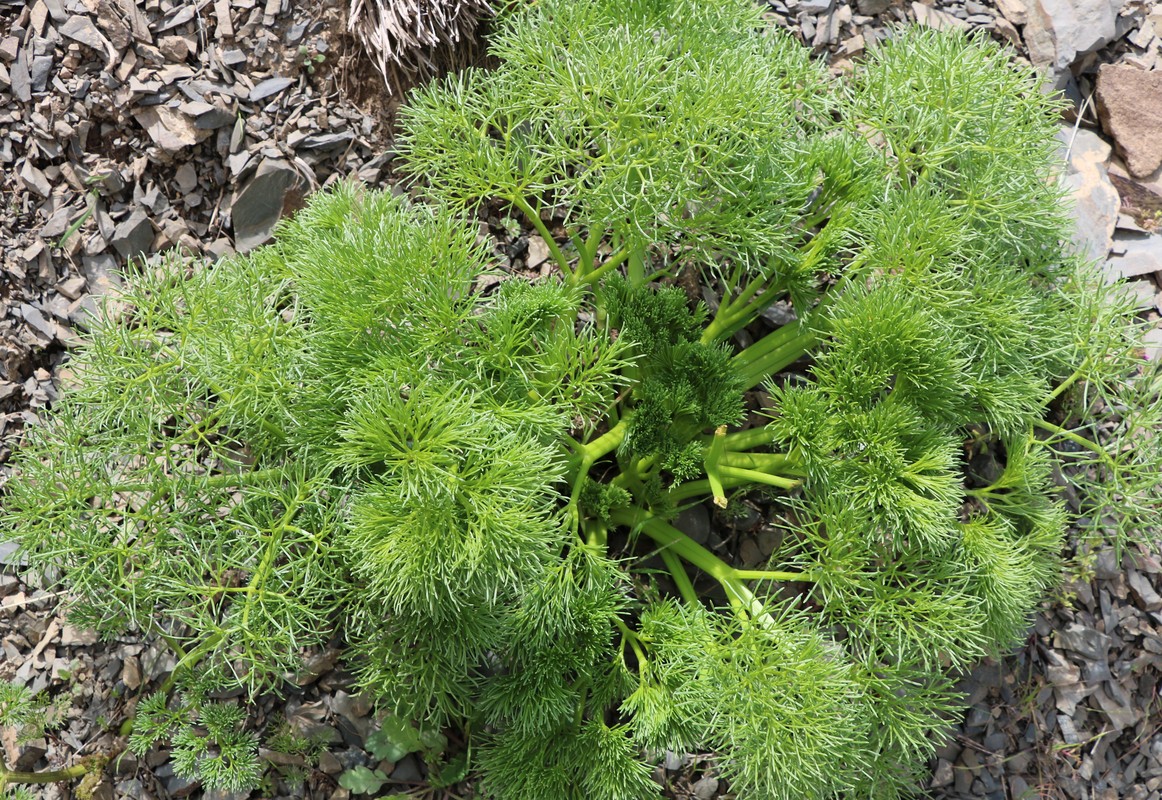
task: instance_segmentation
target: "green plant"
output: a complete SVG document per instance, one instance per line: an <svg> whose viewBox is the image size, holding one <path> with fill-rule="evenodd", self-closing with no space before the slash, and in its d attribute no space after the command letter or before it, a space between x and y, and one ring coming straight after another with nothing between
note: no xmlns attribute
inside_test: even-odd
<svg viewBox="0 0 1162 800"><path fill-rule="evenodd" d="M305 45L300 45L298 49L298 63L309 75L313 75L318 67L324 63L326 58L324 54L319 52L316 48Z"/></svg>
<svg viewBox="0 0 1162 800"><path fill-rule="evenodd" d="M24 744L43 735L47 729L55 726L63 715L61 709L51 701L12 681L0 681L0 730L5 742ZM34 796L26 786L82 779L77 796L83 798L91 796L92 790L89 781L100 774L109 757L101 754L80 759L77 764L63 769L34 772L11 769L0 758L0 797L4 800L30 800ZM88 795L84 792L88 785Z"/></svg>
<svg viewBox="0 0 1162 800"><path fill-rule="evenodd" d="M277 244L211 268L171 262L129 282L122 317L97 324L73 365L79 381L22 449L5 510L32 564L63 567L79 621L111 632L129 625L167 638L179 656L176 680L256 692L272 686L339 629L363 689L419 738L454 727L467 732L478 789L495 799L657 797L648 761L663 748L709 747L740 798L895 797L913 787L957 698L946 671L1012 645L1045 589L1057 582L1067 515L1054 487L1056 472L1086 489L1087 513L1119 547L1136 540L1159 475L1157 373L1138 376L1137 332L1123 298L1063 252L1068 223L1054 176L1055 104L994 45L953 33L900 31L841 86L789 39L766 31L747 0L541 0L502 19L492 43L498 69L466 72L418 91L402 113L398 150L421 201L338 185L281 227ZM733 567L668 522L679 508L757 487L772 497L785 534L779 560L757 570ZM546 241L561 278L533 283L510 279L484 297L472 285L491 266L469 212L488 201L521 215ZM799 319L769 332L759 315L779 300L791 299ZM696 275L714 307L693 301L673 280L681 270ZM748 423L745 392L763 386L768 424ZM369 769L346 779L368 792L382 776Z"/></svg>
<svg viewBox="0 0 1162 800"><path fill-rule="evenodd" d="M164 742L171 748L175 773L182 777L202 781L208 788L234 792L253 789L263 776L258 757L258 736L244 729L245 711L240 705L211 701L195 694L172 699L163 691L143 698L136 712L129 747L140 759L158 742Z"/></svg>

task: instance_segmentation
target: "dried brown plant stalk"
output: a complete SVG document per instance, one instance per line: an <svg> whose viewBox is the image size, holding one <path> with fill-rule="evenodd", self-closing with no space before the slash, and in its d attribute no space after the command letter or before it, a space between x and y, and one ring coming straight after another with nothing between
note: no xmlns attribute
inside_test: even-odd
<svg viewBox="0 0 1162 800"><path fill-rule="evenodd" d="M393 93L421 79L464 62L474 48L470 46L479 22L494 13L488 0L351 0L348 26L371 56L384 79L389 93Z"/></svg>

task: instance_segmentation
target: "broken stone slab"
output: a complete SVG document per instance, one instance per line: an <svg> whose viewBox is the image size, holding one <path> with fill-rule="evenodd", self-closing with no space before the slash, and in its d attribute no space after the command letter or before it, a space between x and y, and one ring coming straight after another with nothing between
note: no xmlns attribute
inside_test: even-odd
<svg viewBox="0 0 1162 800"><path fill-rule="evenodd" d="M44 239L55 239L63 235L68 228L72 215L81 213L66 205L55 210L38 233Z"/></svg>
<svg viewBox="0 0 1162 800"><path fill-rule="evenodd" d="M27 51L22 51L12 64L9 77L13 96L19 101L27 103L31 101L31 82L29 68L27 62Z"/></svg>
<svg viewBox="0 0 1162 800"><path fill-rule="evenodd" d="M1048 67L1057 79L1067 77L1068 67L1080 56L1096 50L1117 39L1117 17L1125 0L1026 0L1027 19L1024 36L1030 59L1035 66Z"/></svg>
<svg viewBox="0 0 1162 800"><path fill-rule="evenodd" d="M120 11L116 10L111 2L101 2L97 8L97 24L109 41L116 52L121 53L128 47L132 37L129 26L124 19Z"/></svg>
<svg viewBox="0 0 1162 800"><path fill-rule="evenodd" d="M108 54L113 50L112 45L102 34L91 18L86 15L73 15L58 28L61 34L95 50Z"/></svg>
<svg viewBox="0 0 1162 800"><path fill-rule="evenodd" d="M19 173L20 179L29 190L45 198L49 197L52 188L51 184L43 172L34 166L31 162L26 160Z"/></svg>
<svg viewBox="0 0 1162 800"><path fill-rule="evenodd" d="M35 56L32 60L29 73L31 91L39 93L45 91L54 61L52 54L51 55Z"/></svg>
<svg viewBox="0 0 1162 800"><path fill-rule="evenodd" d="M1120 204L1118 191L1110 180L1105 164L1111 152L1110 146L1096 134L1088 130L1065 127L1059 131L1058 138L1064 143L1068 169L1063 181L1074 200L1074 224L1073 244L1079 254L1089 261L1102 261L1109 255L1117 223Z"/></svg>
<svg viewBox="0 0 1162 800"><path fill-rule="evenodd" d="M8 36L0 40L0 61L11 62L15 60L19 51L20 45L20 39L15 36Z"/></svg>
<svg viewBox="0 0 1162 800"><path fill-rule="evenodd" d="M1125 697L1115 698L1110 690L1117 684L1107 683L1106 685L1097 689L1092 696L1102 711L1116 730L1123 730L1135 726L1143 713L1135 710Z"/></svg>
<svg viewBox="0 0 1162 800"><path fill-rule="evenodd" d="M177 109L166 106L151 106L134 111L133 116L146 131L154 142L166 151L175 152L195 144L207 135L207 131L200 130L196 127L192 118Z"/></svg>
<svg viewBox="0 0 1162 800"><path fill-rule="evenodd" d="M262 100L284 90L296 82L294 79L282 77L272 77L261 82L253 87L249 92L248 99L252 102Z"/></svg>
<svg viewBox="0 0 1162 800"><path fill-rule="evenodd" d="M214 107L209 110L202 113L197 116L195 122L195 127L201 130L214 130L234 124L237 118L237 115L224 108Z"/></svg>
<svg viewBox="0 0 1162 800"><path fill-rule="evenodd" d="M1066 744L1074 745L1080 743L1080 738L1073 720L1071 717L1064 714L1057 714L1057 720L1063 739Z"/></svg>
<svg viewBox="0 0 1162 800"><path fill-rule="evenodd" d="M339 132L307 135L302 141L301 145L303 149L320 150L331 149L344 146L350 142L355 138L355 134L351 131L343 131Z"/></svg>
<svg viewBox="0 0 1162 800"><path fill-rule="evenodd" d="M1162 271L1162 234L1135 235L1128 232L1118 232L1113 240L1112 247L1113 255L1107 260L1105 268L1108 280L1126 279Z"/></svg>
<svg viewBox="0 0 1162 800"><path fill-rule="evenodd" d="M1162 598L1153 587L1148 578L1136 569L1128 569L1127 574L1127 582L1132 592L1137 595L1144 609L1148 611L1156 611L1162 608Z"/></svg>
<svg viewBox="0 0 1162 800"><path fill-rule="evenodd" d="M195 167L191 162L186 162L179 167L174 174L174 181L180 191L184 194L188 194L194 191L197 187L197 172Z"/></svg>
<svg viewBox="0 0 1162 800"><path fill-rule="evenodd" d="M532 233L528 238L527 266L530 268L536 268L548 260L550 253L548 245L542 237Z"/></svg>
<svg viewBox="0 0 1162 800"><path fill-rule="evenodd" d="M24 322L39 334L51 341L56 338L56 328L43 314L38 308L23 302L20 306L20 312Z"/></svg>
<svg viewBox="0 0 1162 800"><path fill-rule="evenodd" d="M996 0L996 6L1000 13L1006 20L1014 25L1023 25L1027 23L1028 19L1028 12L1026 4L1021 0Z"/></svg>
<svg viewBox="0 0 1162 800"><path fill-rule="evenodd" d="M912 1L911 6L917 23L926 27L938 30L965 29L969 27L967 23L948 13L930 7L920 2Z"/></svg>
<svg viewBox="0 0 1162 800"><path fill-rule="evenodd" d="M1112 136L1131 175L1136 178L1145 178L1162 166L1162 72L1141 70L1133 67L1105 64L1099 69L1095 92L1099 117L1106 132Z"/></svg>
<svg viewBox="0 0 1162 800"><path fill-rule="evenodd" d="M1093 660L1105 660L1112 642L1111 637L1094 628L1085 626L1076 622L1070 622L1061 629L1055 632L1055 647L1061 647L1078 653L1084 657Z"/></svg>
<svg viewBox="0 0 1162 800"><path fill-rule="evenodd" d="M123 258L128 259L147 255L151 249L154 237L154 229L146 213L142 210L135 210L124 220L116 226L111 244Z"/></svg>
<svg viewBox="0 0 1162 800"><path fill-rule="evenodd" d="M79 298L84 291L86 281L84 277L78 275L71 277L60 283L56 286L57 292L70 300L75 300Z"/></svg>
<svg viewBox="0 0 1162 800"><path fill-rule="evenodd" d="M248 252L267 241L282 214L286 197L289 190L300 183L301 179L298 172L287 162L277 159L264 159L259 165L250 181L236 196L231 207L231 213L236 251L240 253Z"/></svg>
<svg viewBox="0 0 1162 800"><path fill-rule="evenodd" d="M190 48L185 39L180 36L167 36L162 38L158 41L157 46L160 52L172 61L179 62L183 62L189 56Z"/></svg>

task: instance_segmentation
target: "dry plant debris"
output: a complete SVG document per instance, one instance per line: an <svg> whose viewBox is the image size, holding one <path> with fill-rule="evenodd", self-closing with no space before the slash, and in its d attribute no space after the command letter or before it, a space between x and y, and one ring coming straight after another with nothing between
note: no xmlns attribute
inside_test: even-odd
<svg viewBox="0 0 1162 800"><path fill-rule="evenodd" d="M348 27L360 40L382 75L388 93L461 63L475 48L468 46L474 40L480 22L493 14L490 0L351 0Z"/></svg>

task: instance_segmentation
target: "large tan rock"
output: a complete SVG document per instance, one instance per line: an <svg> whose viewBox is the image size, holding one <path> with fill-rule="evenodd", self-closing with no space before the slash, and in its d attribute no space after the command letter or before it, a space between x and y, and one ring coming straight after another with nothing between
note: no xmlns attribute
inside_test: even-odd
<svg viewBox="0 0 1162 800"><path fill-rule="evenodd" d="M1063 180L1072 197L1075 226L1072 239L1075 251L1088 261L1104 261L1110 252L1119 212L1119 194L1108 178L1106 163L1110 155L1110 147L1097 134L1083 129L1075 130L1065 126L1057 136L1062 143L1067 165Z"/></svg>
<svg viewBox="0 0 1162 800"><path fill-rule="evenodd" d="M1099 71L1096 88L1098 114L1104 129L1113 139L1131 175L1143 179L1162 166L1162 72L1142 70L1128 66L1103 65Z"/></svg>

